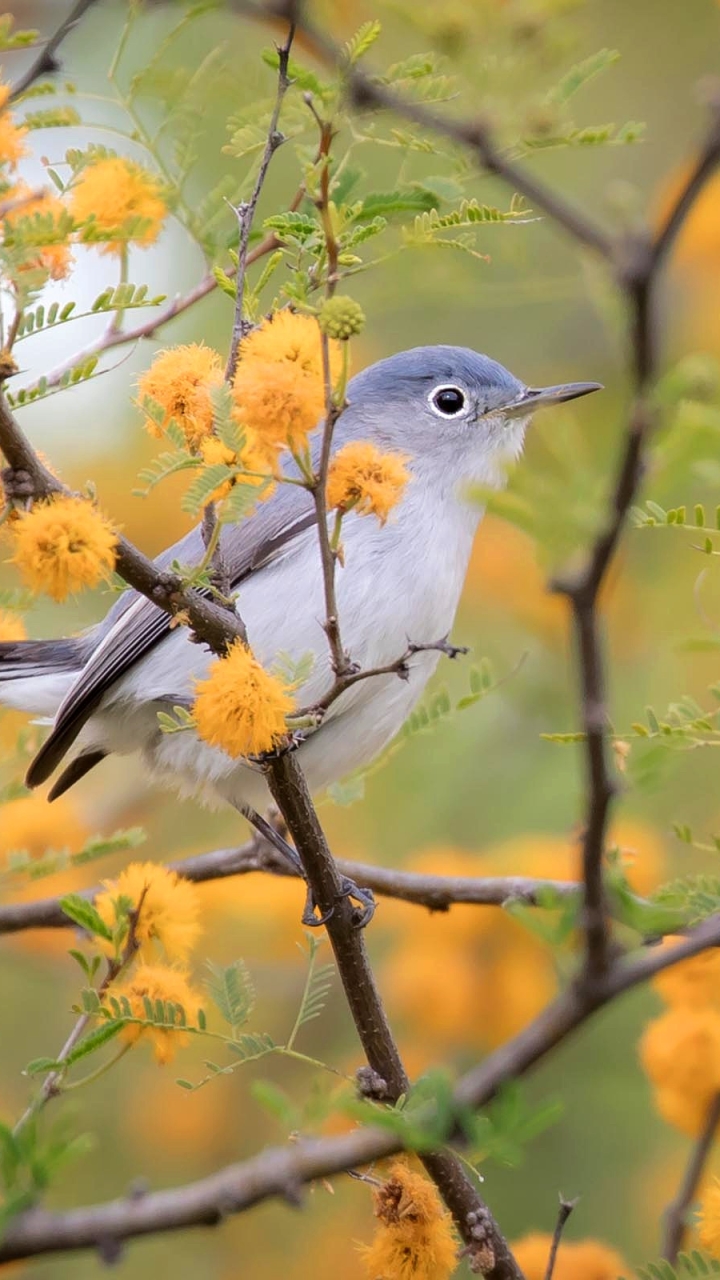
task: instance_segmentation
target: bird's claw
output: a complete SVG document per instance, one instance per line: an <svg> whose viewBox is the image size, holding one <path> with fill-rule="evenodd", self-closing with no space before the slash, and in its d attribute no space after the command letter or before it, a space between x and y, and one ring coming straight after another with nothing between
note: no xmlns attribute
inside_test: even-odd
<svg viewBox="0 0 720 1280"><path fill-rule="evenodd" d="M353 925L358 928L365 928L373 917L376 907L375 899L371 890L357 886L355 882L347 877L342 877L339 899L348 898L358 904L354 910ZM335 905L331 906L327 911L318 913L318 908L312 888L308 884L305 904L302 916L302 922L306 927L315 928L324 925L334 915Z"/></svg>

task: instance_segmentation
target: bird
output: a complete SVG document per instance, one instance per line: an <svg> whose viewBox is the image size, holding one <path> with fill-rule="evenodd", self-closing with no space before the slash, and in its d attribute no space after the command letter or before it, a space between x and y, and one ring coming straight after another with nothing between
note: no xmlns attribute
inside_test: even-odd
<svg viewBox="0 0 720 1280"><path fill-rule="evenodd" d="M510 464L521 456L527 425L535 411L603 389L597 382L574 382L541 388L529 387L494 360L469 348L435 344L400 352L374 363L349 381L345 406L334 428L332 451L359 440L405 456L410 480L385 525L373 517L350 510L342 521L343 563L336 568L336 594L342 641L353 663L363 670L393 664L412 643L423 646L451 633L482 508L468 493L472 486L502 488ZM100 623L75 638L0 642L0 703L51 721L50 732L28 769L27 786L43 784L63 765L48 798L57 798L110 755L139 753L152 778L211 805L228 804L249 817L268 808L270 797L259 762L234 758L202 741L193 730L169 734L161 730L157 713L192 704L193 690L218 658L152 602L130 589L122 594ZM324 623L326 615L314 500L305 488L280 484L248 520L222 528L222 562L256 658L268 668L282 655L297 664L312 654L311 670L295 693L298 707L316 704L334 684L334 676ZM420 697L440 658L440 647L414 653L403 667L403 680L392 674L378 675L348 687L296 748L311 793L318 793L372 761L399 730ZM200 525L157 558L158 566L199 564L205 551ZM313 461L317 467L322 431L315 432Z"/></svg>

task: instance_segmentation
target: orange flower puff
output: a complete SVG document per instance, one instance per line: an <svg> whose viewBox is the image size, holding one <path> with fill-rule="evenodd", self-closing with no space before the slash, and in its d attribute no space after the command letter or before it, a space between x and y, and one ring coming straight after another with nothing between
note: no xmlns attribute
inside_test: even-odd
<svg viewBox="0 0 720 1280"><path fill-rule="evenodd" d="M136 163L124 157L108 157L93 160L80 171L71 191L71 212L76 223L80 224L80 240L85 243L97 243L102 254L121 254L130 242L145 248L157 239L168 212L157 177Z"/></svg>
<svg viewBox="0 0 720 1280"><path fill-rule="evenodd" d="M297 451L305 446L308 435L317 425L325 410L325 393L320 329L315 318L282 309L243 339L233 388L237 419L255 434L259 443L277 451L288 446ZM331 382L336 379L342 367L342 358L338 343L330 341L329 346Z"/></svg>
<svg viewBox="0 0 720 1280"><path fill-rule="evenodd" d="M337 509L344 512L354 508L359 514L374 514L383 525L389 513L399 502L410 477L405 465L406 455L395 453L382 453L374 444L367 442L353 442L342 447L332 460L329 468L327 486L327 504L329 509Z"/></svg>
<svg viewBox="0 0 720 1280"><path fill-rule="evenodd" d="M51 806L47 802L46 796L36 793L16 799L2 806L2 820L0 824L0 853L7 854L24 850L34 859L41 859L49 850L76 849L81 847L88 834L74 806L70 797L64 797Z"/></svg>
<svg viewBox="0 0 720 1280"><path fill-rule="evenodd" d="M370 1280L449 1280L457 1265L457 1243L450 1216L433 1184L402 1161L396 1161L390 1168L388 1178L374 1193L374 1209L378 1224L372 1245L362 1247L363 1262Z"/></svg>
<svg viewBox="0 0 720 1280"><path fill-rule="evenodd" d="M294 705L288 687L263 668L249 649L238 641L231 646L226 656L213 663L208 677L197 684L193 711L199 736L207 743L224 751L233 758L264 753L276 747L286 733L285 718Z"/></svg>
<svg viewBox="0 0 720 1280"><path fill-rule="evenodd" d="M113 996L120 1002L121 1008L130 1009L130 1016L146 1021L148 1017L145 1001L150 1000L154 1007L157 1001L182 1006L187 1024L196 1023L200 1004L199 998L190 985L184 972L169 966L143 964L124 982L113 985L109 994ZM164 1027L139 1025L139 1023L128 1023L119 1034L127 1044L135 1044L143 1036L151 1042L156 1062L162 1066L171 1061L178 1048L188 1043L189 1035L178 1028L179 1020L176 1013L176 1025ZM107 1007L112 1017L116 1016L112 1006Z"/></svg>
<svg viewBox="0 0 720 1280"><path fill-rule="evenodd" d="M157 863L131 863L116 879L103 881L103 890L95 899L95 907L106 925L114 931L119 918L127 920L127 911L123 912L120 900L124 898L130 910L139 911L134 931L139 947L139 958L149 962L156 958L155 946L159 946L168 960L186 961L199 934L199 895L194 885L170 869Z"/></svg>
<svg viewBox="0 0 720 1280"><path fill-rule="evenodd" d="M689 1006L693 1007L712 1006L720 1010L720 954L714 947L663 971L656 976L652 985L669 1006ZM681 938L665 938L662 945L666 948L672 948Z"/></svg>
<svg viewBox="0 0 720 1280"><path fill-rule="evenodd" d="M62 601L70 594L84 587L94 587L109 576L115 564L117 536L109 522L89 501L74 497L60 496L35 504L31 511L12 525L15 548L14 561L27 585L35 592L44 592L57 601Z"/></svg>
<svg viewBox="0 0 720 1280"><path fill-rule="evenodd" d="M215 436L211 436L202 442L200 450L203 462L208 466L222 464L234 471L209 496L208 501L218 502L228 495L237 484L243 484L255 487L266 485L258 496L259 501L265 501L275 489L275 483L267 483L272 471L273 462L250 435L241 451L236 452Z"/></svg>
<svg viewBox="0 0 720 1280"><path fill-rule="evenodd" d="M702 1129L710 1105L720 1086L720 1011L715 1008L678 1006L669 1010L646 1026L640 1045L641 1062L656 1091L655 1101L659 1112L668 1123L693 1136Z"/></svg>
<svg viewBox="0 0 720 1280"><path fill-rule="evenodd" d="M623 1275L629 1275L631 1270L620 1254L603 1243L590 1239L582 1241L561 1243L556 1258L553 1280L614 1280ZM511 1249L520 1268L527 1280L544 1280L552 1239L549 1234L533 1233L513 1243Z"/></svg>
<svg viewBox="0 0 720 1280"><path fill-rule="evenodd" d="M10 112L5 109L9 100L10 90L9 85L0 85L0 165L6 164L13 168L17 165L18 160L28 152L25 143L25 137L28 131L25 127L16 125Z"/></svg>
<svg viewBox="0 0 720 1280"><path fill-rule="evenodd" d="M20 641L25 639L27 634L25 626L22 619L16 614L4 610L0 610L0 642Z"/></svg>
<svg viewBox="0 0 720 1280"><path fill-rule="evenodd" d="M18 264L19 270L41 270L54 280L64 279L69 273L72 261L68 238L72 227L64 202L49 192L33 199L27 199L32 190L24 183L18 183L6 192L3 198L4 203L17 200L18 204L5 215L5 222L8 227L16 229L22 253L22 257Z"/></svg>
<svg viewBox="0 0 720 1280"><path fill-rule="evenodd" d="M701 1245L717 1258L720 1258L720 1181L716 1176L707 1187L701 1199L699 1219L698 1220L699 1234Z"/></svg>
<svg viewBox="0 0 720 1280"><path fill-rule="evenodd" d="M170 348L159 353L148 370L140 378L138 384L139 399L150 398L163 409L165 416L160 424L147 415L144 426L152 436L159 437L173 419L185 434L190 449L196 452L213 431L213 414L212 391L223 383L223 371L220 355L214 350L202 344L193 343Z"/></svg>

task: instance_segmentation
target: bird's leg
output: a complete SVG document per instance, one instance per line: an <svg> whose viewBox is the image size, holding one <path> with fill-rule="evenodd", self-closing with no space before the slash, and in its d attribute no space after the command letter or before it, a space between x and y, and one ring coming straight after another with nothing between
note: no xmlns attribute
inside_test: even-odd
<svg viewBox="0 0 720 1280"><path fill-rule="evenodd" d="M281 853L292 868L294 874L301 878L306 883L306 900L301 919L305 927L318 927L326 923L333 913L333 906L327 912L318 914L318 908L302 862L295 850L273 824L248 805L237 805L238 809L259 834ZM356 922L357 927L364 928L373 917L376 905L372 890L357 886L349 877L341 876L340 898L348 897L359 904L360 911Z"/></svg>

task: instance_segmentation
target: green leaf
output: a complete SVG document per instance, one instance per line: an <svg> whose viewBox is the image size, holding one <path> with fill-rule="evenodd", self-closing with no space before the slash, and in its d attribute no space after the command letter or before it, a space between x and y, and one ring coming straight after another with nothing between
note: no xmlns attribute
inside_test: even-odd
<svg viewBox="0 0 720 1280"><path fill-rule="evenodd" d="M108 941L112 941L112 933L92 904L78 894L69 894L60 899L60 908L65 915L81 928L94 935L100 936Z"/></svg>
<svg viewBox="0 0 720 1280"><path fill-rule="evenodd" d="M343 60L352 65L356 64L372 46L382 31L381 23L377 20L369 20L362 25L349 41L343 46L342 55Z"/></svg>
<svg viewBox="0 0 720 1280"><path fill-rule="evenodd" d="M25 1075L45 1074L63 1065L57 1061L59 1060L49 1057L41 1057L31 1061L25 1068Z"/></svg>
<svg viewBox="0 0 720 1280"><path fill-rule="evenodd" d="M563 105L588 82L614 64L619 60L620 54L618 50L602 49L571 68L563 77L557 86L548 93L546 100L549 104Z"/></svg>
<svg viewBox="0 0 720 1280"><path fill-rule="evenodd" d="M241 1027L251 1015L255 1002L255 993L253 984L248 971L243 961L239 959L223 968L208 961L209 976L206 982L207 990L224 1020L233 1028Z"/></svg>
<svg viewBox="0 0 720 1280"><path fill-rule="evenodd" d="M107 1021L91 1032L78 1043L63 1060L65 1066L70 1066L79 1060L91 1054L114 1038L123 1027L122 1021Z"/></svg>

